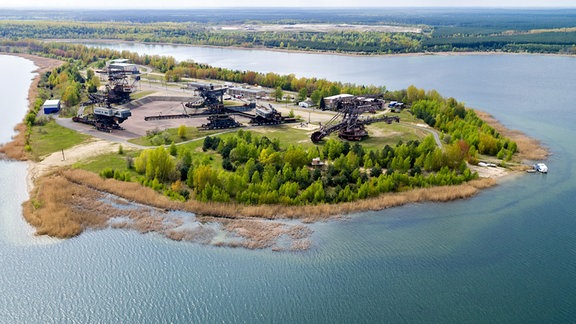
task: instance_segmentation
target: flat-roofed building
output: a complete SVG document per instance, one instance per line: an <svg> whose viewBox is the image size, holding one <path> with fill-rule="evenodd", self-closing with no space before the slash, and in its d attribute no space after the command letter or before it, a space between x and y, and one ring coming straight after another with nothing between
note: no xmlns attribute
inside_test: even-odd
<svg viewBox="0 0 576 324"><path fill-rule="evenodd" d="M228 94L234 97L241 97L245 98L258 99L270 96L272 92L270 90L262 88L250 88L234 87L230 87L232 88L228 88Z"/></svg>
<svg viewBox="0 0 576 324"><path fill-rule="evenodd" d="M60 100L46 100L42 106L42 108L45 114L57 113L60 109L61 108L61 104Z"/></svg>
<svg viewBox="0 0 576 324"><path fill-rule="evenodd" d="M352 97L354 96L350 94L338 94L340 95L329 96L331 97L326 97L325 96L324 101L326 105L326 108L331 109L335 108L334 107L334 103L339 99L340 99Z"/></svg>

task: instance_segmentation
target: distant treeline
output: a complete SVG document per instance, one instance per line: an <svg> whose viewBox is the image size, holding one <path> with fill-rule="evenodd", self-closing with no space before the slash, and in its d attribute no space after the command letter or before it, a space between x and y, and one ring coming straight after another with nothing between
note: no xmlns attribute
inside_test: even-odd
<svg viewBox="0 0 576 324"><path fill-rule="evenodd" d="M196 23L152 23L148 24L119 22L111 23L44 21L0 21L0 38L11 39L112 39L150 43L163 43L218 46L260 47L282 49L367 53L412 53L421 51L422 34L414 33L361 32L353 31L313 32L281 31L265 31L221 30Z"/></svg>
<svg viewBox="0 0 576 324"><path fill-rule="evenodd" d="M563 8L559 9L525 9L463 8L361 8L306 8L227 8L176 10L171 9L159 10L139 10L134 8L123 10L18 10L3 9L0 13L0 20L48 21L111 22L127 22L137 24L168 22L183 24L194 22L205 25L240 24L251 25L264 24L285 24L306 23L417 26L470 28L476 29L490 28L500 32L508 30L525 31L533 29L572 27L576 18L576 9Z"/></svg>
<svg viewBox="0 0 576 324"><path fill-rule="evenodd" d="M196 22L180 23L164 22L158 23L43 21L0 21L0 38L15 40L28 39L111 39L149 43L166 43L195 45L257 47L291 50L339 52L350 53L387 54L456 51L493 51L559 53L576 53L576 29L552 29L545 32L530 32L530 30L505 30L501 27L483 26L449 26L425 27L423 33L360 31L336 31L322 32L282 30L278 31L225 30Z"/></svg>

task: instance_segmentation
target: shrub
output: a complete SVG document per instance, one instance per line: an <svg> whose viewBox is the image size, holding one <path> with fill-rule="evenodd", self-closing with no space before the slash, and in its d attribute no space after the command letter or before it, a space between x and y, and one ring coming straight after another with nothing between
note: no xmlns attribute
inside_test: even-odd
<svg viewBox="0 0 576 324"><path fill-rule="evenodd" d="M105 168L100 172L100 176L104 178L113 178L115 174L115 171L111 168Z"/></svg>

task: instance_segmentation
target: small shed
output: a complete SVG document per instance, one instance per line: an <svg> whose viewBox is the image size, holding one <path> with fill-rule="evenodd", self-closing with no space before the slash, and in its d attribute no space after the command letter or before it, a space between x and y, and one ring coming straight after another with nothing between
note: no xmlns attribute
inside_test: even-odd
<svg viewBox="0 0 576 324"><path fill-rule="evenodd" d="M57 113L60 110L61 106L60 100L46 100L42 106L42 108L45 114Z"/></svg>

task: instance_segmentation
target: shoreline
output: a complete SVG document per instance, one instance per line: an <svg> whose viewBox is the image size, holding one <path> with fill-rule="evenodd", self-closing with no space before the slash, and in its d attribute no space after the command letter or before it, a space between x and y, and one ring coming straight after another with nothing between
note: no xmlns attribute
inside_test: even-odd
<svg viewBox="0 0 576 324"><path fill-rule="evenodd" d="M27 114L33 106L37 96L37 88L42 75L43 74L65 63L64 62L57 60L29 54L21 53L12 53L0 52L0 55L15 56L23 58L32 61L37 68L31 72L35 74L30 85L27 98L28 101ZM13 127L16 132L11 141L0 145L0 153L11 159L22 161L28 161L30 157L25 150L25 135L27 127L23 122L24 118L21 122Z"/></svg>
<svg viewBox="0 0 576 324"><path fill-rule="evenodd" d="M102 179L98 175L86 171L69 169L70 165L80 159L117 150L118 143L95 139L74 148L75 154L67 154L67 160L62 162L60 152L56 152L46 158L41 162L28 161L27 182L31 199L23 204L24 218L37 229L37 235L47 235L60 238L69 238L80 234L86 229L111 228L123 228L137 230L143 233L152 231L161 233L170 239L209 243L206 239L211 233L184 233L165 228L164 221L149 213L144 215L123 214L108 207L99 206L96 210L111 212L95 214L91 211L94 202L80 200L76 197L94 197L111 194L130 202L165 211L178 210L194 213L198 219L215 220L231 230L234 234L247 238L245 245L237 243L229 244L220 242L213 245L238 246L250 248L264 248L283 249L274 246L274 238L253 229L265 227L261 222L273 222L267 225L276 229L277 239L287 233L277 229L285 225L277 222L284 220L297 219L304 223L323 221L359 212L381 210L418 202L444 202L472 197L482 190L496 185L499 179L515 174L520 174L517 170L506 169L491 176L459 185L416 189L403 192L384 194L377 197L354 202L333 205L295 206L266 205L260 206L248 206L237 204L201 203L195 200L183 203L175 202L152 190L135 183L127 183L109 179ZM537 158L545 158L548 154L547 150L537 141L519 132L508 130L489 114L481 112L483 119L500 132L513 135L515 141L520 138L526 139L519 146L519 152L542 152ZM32 103L36 93L36 87L42 73L64 63L60 61L25 54L17 55L32 60L38 68L36 77L29 90L29 102ZM50 183L58 183L64 187L74 187L73 193L67 197L46 196L50 190ZM310 245L308 232L304 229L286 231L306 232L308 235L295 235L295 250L307 249ZM51 208L48 213L51 219L40 218L32 201L45 201ZM133 221L120 224L108 222L119 217L127 217ZM71 228L63 229L64 226L52 224L63 219L72 223ZM526 147L525 142L538 147L538 151ZM523 159L530 159L529 155L518 155Z"/></svg>
<svg viewBox="0 0 576 324"><path fill-rule="evenodd" d="M475 51L453 52L430 52L398 53L391 54L377 53L355 52L345 52L296 49L292 50L276 48L270 48L261 46L249 47L235 46L200 45L188 44L179 44L160 42L143 42L123 40L113 39L96 39L92 40L80 39L45 39L42 41L52 42L75 43L81 44L86 42L93 43L111 43L132 44L155 45L194 47L206 48L225 49L243 50L245 51L256 50L285 53L316 54L357 57L409 57L432 56L456 56L479 55L524 55L545 56L576 57L576 54L540 53L505 52L491 51Z"/></svg>

